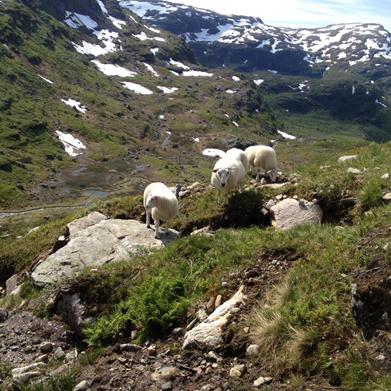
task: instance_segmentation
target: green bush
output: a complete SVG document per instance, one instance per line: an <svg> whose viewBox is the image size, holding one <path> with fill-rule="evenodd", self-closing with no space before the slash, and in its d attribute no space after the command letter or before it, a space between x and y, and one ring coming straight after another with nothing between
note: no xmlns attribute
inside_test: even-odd
<svg viewBox="0 0 391 391"><path fill-rule="evenodd" d="M380 178L372 178L366 183L364 185L362 189L359 193L358 196L360 204L362 210L367 210L374 207L381 205L382 201L383 194L381 180Z"/></svg>

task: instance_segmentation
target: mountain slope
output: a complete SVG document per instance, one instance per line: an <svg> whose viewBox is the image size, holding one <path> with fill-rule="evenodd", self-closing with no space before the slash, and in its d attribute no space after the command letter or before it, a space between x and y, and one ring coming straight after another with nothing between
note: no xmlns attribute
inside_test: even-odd
<svg viewBox="0 0 391 391"><path fill-rule="evenodd" d="M242 139L254 140L264 133L262 129L275 130L274 118L253 85L233 82L230 73L222 70L207 72L195 64L193 54L182 40L167 32L149 27L128 11L121 8L115 3L67 1L52 2L40 0L22 2L9 0L1 4L0 29L0 82L3 92L0 104L1 144L0 177L0 205L22 205L32 200L43 201L67 198L93 193L94 189L111 191L114 184L121 182L121 191L130 191L148 178L173 178L180 166L195 165L194 173L204 168L196 163L195 156L210 138L217 140ZM236 95L225 93L234 84L236 88ZM254 101L249 110L243 102ZM123 175L131 172L140 175Z"/></svg>

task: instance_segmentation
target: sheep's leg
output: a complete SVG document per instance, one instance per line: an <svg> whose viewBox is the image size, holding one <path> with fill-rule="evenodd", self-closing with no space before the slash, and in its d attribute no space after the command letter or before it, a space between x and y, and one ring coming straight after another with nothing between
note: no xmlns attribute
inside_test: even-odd
<svg viewBox="0 0 391 391"><path fill-rule="evenodd" d="M260 170L257 170L256 175L256 181L259 181L260 179Z"/></svg>
<svg viewBox="0 0 391 391"><path fill-rule="evenodd" d="M160 225L160 220L158 219L156 220L155 221L155 238L159 239L160 237L159 231Z"/></svg>
<svg viewBox="0 0 391 391"><path fill-rule="evenodd" d="M147 208L146 210L146 224L147 228L150 228L150 222L151 214L149 210Z"/></svg>

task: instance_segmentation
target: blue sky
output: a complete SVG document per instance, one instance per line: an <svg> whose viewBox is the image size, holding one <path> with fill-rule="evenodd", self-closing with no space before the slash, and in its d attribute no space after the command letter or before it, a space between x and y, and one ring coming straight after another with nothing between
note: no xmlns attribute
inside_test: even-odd
<svg viewBox="0 0 391 391"><path fill-rule="evenodd" d="M226 14L238 14L256 16L261 17L264 22L271 25L295 27L318 27L338 23L351 23L355 22L366 23L381 23L387 30L391 32L391 0L297 0L170 0L176 2L191 5L197 7L209 9Z"/></svg>

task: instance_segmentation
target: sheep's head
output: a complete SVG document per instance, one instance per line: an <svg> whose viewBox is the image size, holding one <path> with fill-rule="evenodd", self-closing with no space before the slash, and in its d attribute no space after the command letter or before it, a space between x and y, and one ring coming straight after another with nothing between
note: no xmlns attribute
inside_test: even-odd
<svg viewBox="0 0 391 391"><path fill-rule="evenodd" d="M157 206L157 202L159 197L156 195L151 194L148 198L146 203L146 207L149 209L150 209Z"/></svg>
<svg viewBox="0 0 391 391"><path fill-rule="evenodd" d="M216 175L222 187L225 187L229 179L230 173L230 169L228 168L221 168L223 169L218 169L214 170L214 172Z"/></svg>

